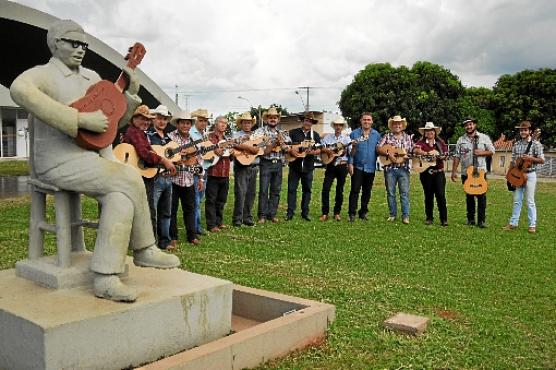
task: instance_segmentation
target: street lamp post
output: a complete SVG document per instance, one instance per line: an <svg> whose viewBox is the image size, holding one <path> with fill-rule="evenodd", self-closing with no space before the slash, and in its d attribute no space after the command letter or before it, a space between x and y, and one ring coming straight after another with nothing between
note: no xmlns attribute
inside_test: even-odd
<svg viewBox="0 0 556 370"><path fill-rule="evenodd" d="M261 123L261 128L262 126L261 108L260 105L257 108L257 116L258 116L257 120L257 124ZM250 100L244 97L240 96L239 96L236 98L243 100L245 100L250 106L250 108L254 107Z"/></svg>
<svg viewBox="0 0 556 370"><path fill-rule="evenodd" d="M299 90L298 92L296 89L295 94L298 95L302 103L303 108L306 113L307 109L307 108L303 99L303 98L299 92Z"/></svg>

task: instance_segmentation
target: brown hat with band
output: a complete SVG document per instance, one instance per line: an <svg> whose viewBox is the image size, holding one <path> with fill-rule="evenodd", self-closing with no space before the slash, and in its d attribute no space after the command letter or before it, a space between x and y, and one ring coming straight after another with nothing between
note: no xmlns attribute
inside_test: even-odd
<svg viewBox="0 0 556 370"><path fill-rule="evenodd" d="M152 119L155 117L154 115L150 113L150 110L147 105L139 105L135 110L132 117L134 117L140 115L148 119Z"/></svg>
<svg viewBox="0 0 556 370"><path fill-rule="evenodd" d="M527 129L531 130L532 129L532 125L530 121L524 120L518 125L520 126L515 126L516 129Z"/></svg>

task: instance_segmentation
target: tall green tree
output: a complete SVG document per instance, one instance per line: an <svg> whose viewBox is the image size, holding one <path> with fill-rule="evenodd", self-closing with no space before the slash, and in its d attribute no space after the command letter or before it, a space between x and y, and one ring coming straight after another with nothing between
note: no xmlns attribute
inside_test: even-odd
<svg viewBox="0 0 556 370"><path fill-rule="evenodd" d="M493 88L494 96L494 108L496 123L496 129L498 133L505 133L511 137L515 136L515 126L522 120L527 119L531 121L535 127L541 128L542 132L541 139L545 145L554 146L556 142L556 69L545 68L537 70L525 70L512 75L506 74L500 77Z"/></svg>
<svg viewBox="0 0 556 370"><path fill-rule="evenodd" d="M478 121L478 130L489 135L493 139L497 138L499 134L496 130L494 107L494 94L492 89L481 87L470 87L465 89L465 94L459 99L458 104L462 117L475 117ZM457 124L454 128L453 140L464 134L463 126Z"/></svg>
<svg viewBox="0 0 556 370"><path fill-rule="evenodd" d="M380 131L386 131L388 118L398 114L406 118L409 123L408 132L417 133L417 129L427 121L432 121L443 126L445 137L453 136L454 127L461 119L461 114L458 103L459 98L463 96L465 91L458 77L442 66L428 62L420 61L414 64L411 69L405 66L395 68L388 63L369 64L355 76L353 82L347 86L342 92L339 104L342 113L348 120L353 128L358 126L360 114L365 111L369 111L373 113L376 128Z"/></svg>

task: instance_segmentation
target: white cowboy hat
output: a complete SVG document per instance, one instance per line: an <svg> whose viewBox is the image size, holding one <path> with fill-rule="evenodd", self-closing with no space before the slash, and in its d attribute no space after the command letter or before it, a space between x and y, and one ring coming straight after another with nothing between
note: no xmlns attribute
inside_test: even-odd
<svg viewBox="0 0 556 370"><path fill-rule="evenodd" d="M170 117L171 115L169 111L167 106L163 105L159 105L156 109L152 110L151 109L151 114L155 115L157 114L161 115L165 117Z"/></svg>
<svg viewBox="0 0 556 370"><path fill-rule="evenodd" d="M438 126L435 126L433 122L426 122L425 126L420 128L418 128L418 130L420 133L420 134L424 136L424 132L427 130L432 130L434 129L436 133L437 136L442 129L442 128Z"/></svg>
<svg viewBox="0 0 556 370"><path fill-rule="evenodd" d="M402 131L406 129L408 124L405 118L400 117L402 116L396 115L388 120L388 127L391 131L392 129L392 127L391 127L394 122L403 122Z"/></svg>
<svg viewBox="0 0 556 370"><path fill-rule="evenodd" d="M242 122L243 121L251 121L252 125L253 124L256 122L256 118L251 116L250 112L244 112L235 119L235 123L239 126Z"/></svg>
<svg viewBox="0 0 556 370"><path fill-rule="evenodd" d="M176 126L178 120L189 120L193 124L194 119L192 116L190 112L181 110L183 111L178 111L172 118L170 122L173 126Z"/></svg>
<svg viewBox="0 0 556 370"><path fill-rule="evenodd" d="M341 116L334 118L331 122L330 126L331 126L333 129L335 125L341 124L345 128L348 126L346 121L345 120L342 116Z"/></svg>
<svg viewBox="0 0 556 370"><path fill-rule="evenodd" d="M279 118L280 118L280 114L275 107L270 107L268 110L263 113L262 118L264 120L266 120L268 116L275 116Z"/></svg>
<svg viewBox="0 0 556 370"><path fill-rule="evenodd" d="M207 109L203 109L201 108L191 112L191 116L194 118L204 118L208 120L210 117L210 116Z"/></svg>

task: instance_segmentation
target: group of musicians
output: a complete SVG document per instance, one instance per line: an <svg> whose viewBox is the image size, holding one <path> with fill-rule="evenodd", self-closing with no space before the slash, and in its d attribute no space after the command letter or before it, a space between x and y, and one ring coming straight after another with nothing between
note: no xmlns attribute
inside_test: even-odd
<svg viewBox="0 0 556 370"><path fill-rule="evenodd" d="M477 132L477 119L467 118L462 122L466 133L457 140L455 153L449 154L447 144L438 136L442 129L431 121L418 128L421 138L415 142L406 131L408 121L397 114L388 120L389 131L382 135L373 128L372 113L363 112L360 118L360 127L346 134L347 123L341 116L330 122L334 132L322 137L312 128L317 120L310 111L300 117L300 127L287 131L278 130L280 115L274 106L263 113L263 126L253 131L257 120L247 111L235 119L237 130L229 137L228 120L223 116L216 117L211 131L207 132L209 113L205 108L190 112L180 111L172 116L166 107L162 105L151 111L145 105L137 108L122 141L133 145L144 163L165 169L153 178L144 178L154 231L160 249L174 249L178 239L177 215L180 201L188 243L200 244L199 236L204 234L200 221L202 199L206 196L204 209L207 230L215 234L228 226L224 222L224 208L228 194L230 170L234 171L234 206L231 224L236 227L279 222L278 213L282 183L283 164L288 164L286 221L293 220L296 211L298 187L301 181L301 219L311 221L309 210L315 162L318 155L326 167L321 197L321 221L341 221L344 188L347 176L351 176L347 221L368 220L368 208L378 162L383 166L389 214L386 220L393 223L399 218L403 224L410 224L410 170L418 171L424 194L426 226L434 223L434 202L436 198L440 225L449 226L445 190L446 183L445 162L449 156L453 157L451 180L456 181L456 170L461 163L461 179L464 186L476 176L467 171L471 167L484 174L487 168L486 159L496 151L488 135ZM521 140L515 144L512 160L525 156L533 164L527 168L529 182L515 192L513 214L505 230L514 230L517 226L523 198L525 191L529 221L529 232L536 233L536 209L534 200L536 167L544 162L542 145L531 137L532 129L528 120L518 126ZM484 191L466 193L467 225L486 228L486 178ZM181 150L177 160L170 160L151 146L166 146L171 142ZM331 213L329 195L335 180L336 184L334 205ZM252 213L257 190L257 176L259 180L257 219ZM399 190L400 214L396 195Z"/></svg>

